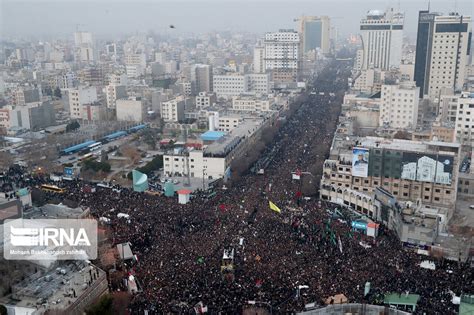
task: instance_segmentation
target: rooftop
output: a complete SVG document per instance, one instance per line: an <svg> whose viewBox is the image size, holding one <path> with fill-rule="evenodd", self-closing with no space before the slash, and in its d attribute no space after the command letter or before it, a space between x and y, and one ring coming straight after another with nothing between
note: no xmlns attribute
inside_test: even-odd
<svg viewBox="0 0 474 315"><path fill-rule="evenodd" d="M225 136L225 132L219 131L206 131L205 133L201 134L201 139L204 141L215 141L220 139Z"/></svg>
<svg viewBox="0 0 474 315"><path fill-rule="evenodd" d="M384 303L389 304L410 305L416 305L420 297L419 295L415 294L406 294L390 293L392 294L387 294L384 299Z"/></svg>
<svg viewBox="0 0 474 315"><path fill-rule="evenodd" d="M254 119L244 119L241 124L240 124L230 132L216 141L209 145L204 148L204 154L209 156L218 156L227 155L231 150L237 146L240 141L246 137L252 135L261 125L264 119L256 118Z"/></svg>
<svg viewBox="0 0 474 315"><path fill-rule="evenodd" d="M60 205L48 204L41 207L34 207L24 211L24 219L41 219L54 218L58 219L67 218L80 218L84 217L88 212L79 207L75 208L71 208L65 205L59 204Z"/></svg>
<svg viewBox="0 0 474 315"><path fill-rule="evenodd" d="M19 307L44 309L55 308L64 309L68 307L73 303L90 287L96 282L105 280L105 272L94 266L82 261L75 261L63 264L56 268L44 274L38 272L34 274L12 287L12 294L1 299L2 303Z"/></svg>

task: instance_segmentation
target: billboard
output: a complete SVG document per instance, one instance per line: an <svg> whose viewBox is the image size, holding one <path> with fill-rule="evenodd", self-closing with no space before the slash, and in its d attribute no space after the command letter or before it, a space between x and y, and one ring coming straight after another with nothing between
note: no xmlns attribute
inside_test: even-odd
<svg viewBox="0 0 474 315"><path fill-rule="evenodd" d="M405 152L403 155L401 175L401 179L414 180L423 182L427 182L450 185L452 180L453 166L454 161L452 156L448 156L440 155L411 153Z"/></svg>
<svg viewBox="0 0 474 315"><path fill-rule="evenodd" d="M369 155L369 150L365 148L360 148L355 147L353 148L352 165L352 174L353 176L362 177L368 177Z"/></svg>

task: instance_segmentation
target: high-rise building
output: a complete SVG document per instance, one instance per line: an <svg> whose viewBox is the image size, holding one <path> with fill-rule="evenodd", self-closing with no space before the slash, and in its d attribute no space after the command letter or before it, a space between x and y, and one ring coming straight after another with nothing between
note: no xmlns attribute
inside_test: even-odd
<svg viewBox="0 0 474 315"><path fill-rule="evenodd" d="M293 82L297 81L300 67L300 36L295 30L289 29L282 29L277 32L267 33L266 32L264 41L265 53L265 58L264 58L266 70L270 71L272 75L272 80L276 82Z"/></svg>
<svg viewBox="0 0 474 315"><path fill-rule="evenodd" d="M265 47L261 46L257 46L254 48L253 65L253 69L254 73L265 73L266 69L265 64Z"/></svg>
<svg viewBox="0 0 474 315"><path fill-rule="evenodd" d="M462 89L466 75L465 70L467 66L471 39L471 17L454 14L443 16L438 13L431 13L428 11L420 11L419 14L414 78L418 87L420 87L420 97L426 95L433 101L440 98L440 92L442 88L449 88L454 91Z"/></svg>
<svg viewBox="0 0 474 315"><path fill-rule="evenodd" d="M84 45L93 47L93 38L91 33L89 32L79 31L74 33L74 38L76 47L77 46L82 46Z"/></svg>
<svg viewBox="0 0 474 315"><path fill-rule="evenodd" d="M212 90L213 79L212 66L204 64L195 64L191 69L191 81L194 87L194 91L197 95L200 92L211 92Z"/></svg>
<svg viewBox="0 0 474 315"><path fill-rule="evenodd" d="M300 32L302 47L302 52L305 53L316 48L320 48L324 54L328 54L330 51L330 33L331 31L330 20L328 16L323 16L319 17L315 16L302 16L299 20L300 24L299 28Z"/></svg>
<svg viewBox="0 0 474 315"><path fill-rule="evenodd" d="M383 70L388 70L392 67L397 67L401 64L403 32L404 14L391 10L384 12L377 10L372 10L368 12L366 18L362 19L360 23L361 38L363 47L363 55L361 69L377 68Z"/></svg>

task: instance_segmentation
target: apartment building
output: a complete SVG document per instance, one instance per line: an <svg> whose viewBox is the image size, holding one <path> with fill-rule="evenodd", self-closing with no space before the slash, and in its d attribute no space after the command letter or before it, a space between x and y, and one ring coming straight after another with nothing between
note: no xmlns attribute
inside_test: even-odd
<svg viewBox="0 0 474 315"><path fill-rule="evenodd" d="M265 55L264 60L266 71L270 72L272 76L272 81L280 83L281 82L297 82L299 73L301 57L300 44L300 36L297 31L289 29L282 29L277 32L266 33L264 39Z"/></svg>
<svg viewBox="0 0 474 315"><path fill-rule="evenodd" d="M413 81L407 81L396 85L383 85L381 91L381 99L379 125L392 128L403 129L416 129L418 117L419 93L419 87L417 87Z"/></svg>
<svg viewBox="0 0 474 315"><path fill-rule="evenodd" d="M83 117L82 108L83 105L96 103L98 100L97 91L98 90L94 87L81 86L75 89L69 89L68 92L69 105L70 117L73 119L80 119Z"/></svg>
<svg viewBox="0 0 474 315"><path fill-rule="evenodd" d="M195 98L195 102L196 108L201 109L203 109L211 106L215 103L217 99L215 94L213 93L200 92Z"/></svg>
<svg viewBox="0 0 474 315"><path fill-rule="evenodd" d="M425 204L448 207L453 206L456 199L456 195L460 146L455 143L447 143L435 141L415 141L372 137L360 138L341 135L335 138L329 159L325 161L321 183L339 189L348 189L367 194L373 193L375 188L381 187L392 194L398 199L404 201L413 201L420 200Z"/></svg>
<svg viewBox="0 0 474 315"><path fill-rule="evenodd" d="M360 28L363 50L361 69L366 69L375 68L383 70L388 70L392 67L399 67L402 57L404 15L391 9L384 12L379 10L369 10L365 18L360 21Z"/></svg>
<svg viewBox="0 0 474 315"><path fill-rule="evenodd" d="M163 156L164 162L164 172L167 176L176 175L186 176L210 179L210 180L224 177L230 166L233 161L243 157L245 153L252 149L252 147L258 140L261 134L261 130L276 119L276 113L266 119L258 118L250 118L242 120L239 124L228 133L220 131L209 131L201 135L201 139L204 144L201 150L196 150L191 148L186 150L180 149L169 152Z"/></svg>
<svg viewBox="0 0 474 315"><path fill-rule="evenodd" d="M463 92L460 97L457 98L457 105L455 127L455 139L452 140L459 143L468 145L472 145L472 141L474 140L474 93L467 92Z"/></svg>
<svg viewBox="0 0 474 315"><path fill-rule="evenodd" d="M231 98L230 97L244 93L248 91L249 84L249 80L248 76L244 75L236 74L232 74L230 75L214 75L213 80L213 91L218 98L223 97Z"/></svg>
<svg viewBox="0 0 474 315"><path fill-rule="evenodd" d="M233 110L239 111L252 112L262 112L269 111L273 100L266 98L258 98L250 96L239 96L237 97L233 97L232 102L232 106Z"/></svg>
<svg viewBox="0 0 474 315"><path fill-rule="evenodd" d="M420 11L419 13L414 77L417 84L420 88L420 97L427 96L431 101L439 100L441 90L444 88L449 88L455 91L461 90L466 78L466 71L468 63L469 51L471 36L471 17L453 13L449 15L442 15L438 13L431 13L428 11Z"/></svg>
<svg viewBox="0 0 474 315"><path fill-rule="evenodd" d="M162 102L160 110L161 118L166 122L179 122L183 121L185 116L184 112L186 105L186 100L182 97L177 97L167 101Z"/></svg>

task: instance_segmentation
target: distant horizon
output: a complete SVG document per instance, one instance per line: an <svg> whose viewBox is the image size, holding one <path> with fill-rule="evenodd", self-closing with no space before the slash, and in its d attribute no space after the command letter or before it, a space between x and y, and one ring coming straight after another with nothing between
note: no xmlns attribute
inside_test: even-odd
<svg viewBox="0 0 474 315"><path fill-rule="evenodd" d="M367 11L375 9L384 10L391 7L398 9L405 14L404 35L412 39L416 36L418 10L427 10L429 1L392 0L344 1L311 1L301 0L291 1L251 0L192 1L188 0L168 1L153 1L141 0L137 2L128 1L102 0L91 1L63 0L36 1L4 0L0 5L0 39L33 37L38 38L71 38L76 29L92 32L97 39L118 38L124 35L151 31L165 35L175 35L180 36L202 34L217 31L248 32L259 34L284 28L297 29L297 23L293 20L302 15L326 15L331 17L331 25L336 27L341 37L359 33L359 22ZM429 10L446 14L455 10L461 14L474 16L472 1L453 1L431 0ZM174 25L176 29L169 29L170 24Z"/></svg>

